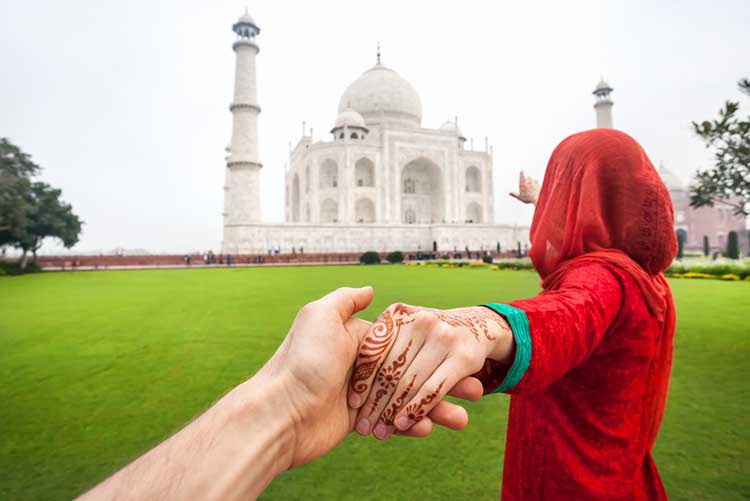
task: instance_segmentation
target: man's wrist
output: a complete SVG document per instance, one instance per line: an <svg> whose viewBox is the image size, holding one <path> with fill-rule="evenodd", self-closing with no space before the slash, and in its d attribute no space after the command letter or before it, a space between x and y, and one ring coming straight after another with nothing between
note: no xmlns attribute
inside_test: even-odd
<svg viewBox="0 0 750 501"><path fill-rule="evenodd" d="M248 380L237 387L229 394L230 400L227 408L232 415L232 419L250 431L263 434L274 438L271 449L273 450L273 468L276 475L290 468L292 464L296 439L295 415L289 399L285 374L271 375L261 371Z"/></svg>

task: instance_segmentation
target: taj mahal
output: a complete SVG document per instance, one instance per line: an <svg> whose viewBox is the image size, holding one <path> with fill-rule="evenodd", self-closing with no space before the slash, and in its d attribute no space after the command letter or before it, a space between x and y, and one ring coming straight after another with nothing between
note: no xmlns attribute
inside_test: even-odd
<svg viewBox="0 0 750 501"><path fill-rule="evenodd" d="M237 36L232 46L236 54L234 97L230 109L233 119L231 140L227 149L224 200L223 253L264 253L270 248L303 249L307 252L432 251L513 249L528 242L529 227L494 224L493 155L486 142L482 152L466 147L466 140L455 119L432 129L422 125L422 102L415 88L395 71L382 64L379 50L376 63L343 90L328 141L315 141L305 131L291 151L285 175L285 223L277 224L262 223L260 205L260 172L262 167L258 147L258 116L261 110L257 101L256 78L259 26L245 13L232 27ZM722 250L729 230L744 233L744 220L721 207L690 208L688 190L670 170L660 165L659 172L671 193L675 210L675 229L689 250L701 249L706 238L712 249ZM594 87L596 127L613 128L611 88L603 79Z"/></svg>
<svg viewBox="0 0 750 501"><path fill-rule="evenodd" d="M305 132L291 151L285 178L285 223L263 224L259 201L261 164L257 140L259 107L256 90L256 58L259 52L258 37L260 29L251 17L245 13L232 27L237 36L232 46L236 54L234 97L230 108L233 119L232 135L226 159L223 253L261 253L272 247L303 249L307 252L324 252L447 250L513 248L528 241L528 227L494 224L493 161L491 149L486 146L482 152L466 148L466 139L455 121L447 121L435 129L422 126L422 103L416 89L395 71L381 63L379 50L376 64L351 83L342 94L329 141L315 141Z"/></svg>

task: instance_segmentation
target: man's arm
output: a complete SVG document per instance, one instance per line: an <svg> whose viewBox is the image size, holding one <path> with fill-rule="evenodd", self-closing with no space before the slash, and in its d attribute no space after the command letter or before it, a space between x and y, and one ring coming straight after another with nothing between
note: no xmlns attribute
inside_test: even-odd
<svg viewBox="0 0 750 501"><path fill-rule="evenodd" d="M358 289L341 288L307 305L299 312L279 349L257 374L234 389L201 416L170 438L82 496L83 500L143 499L251 499L257 497L279 473L322 456L341 442L353 429L356 410L350 409L345 401L348 384L359 345L371 324L351 316L367 307L373 296L373 289L366 287ZM420 437L430 434L433 421L449 428L461 429L468 423L465 409L443 400L420 424L401 434ZM456 385L450 394L455 397L474 400L481 396L481 384L472 377Z"/></svg>
<svg viewBox="0 0 750 501"><path fill-rule="evenodd" d="M285 400L283 375L274 381L261 372L233 390L206 412L179 432L82 496L81 500L98 499L252 499L258 496L276 476L290 467L295 442L292 415Z"/></svg>

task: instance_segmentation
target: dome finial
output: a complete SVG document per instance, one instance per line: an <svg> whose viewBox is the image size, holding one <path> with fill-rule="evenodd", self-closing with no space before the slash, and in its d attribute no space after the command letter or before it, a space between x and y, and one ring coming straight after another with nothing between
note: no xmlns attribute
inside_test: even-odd
<svg viewBox="0 0 750 501"><path fill-rule="evenodd" d="M380 43L378 40L377 45L377 63L378 65L381 64L381 52Z"/></svg>

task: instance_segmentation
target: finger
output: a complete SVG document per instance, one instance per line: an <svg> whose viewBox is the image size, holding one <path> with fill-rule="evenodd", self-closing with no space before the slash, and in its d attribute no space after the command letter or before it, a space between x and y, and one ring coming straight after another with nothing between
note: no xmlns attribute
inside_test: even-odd
<svg viewBox="0 0 750 501"><path fill-rule="evenodd" d="M425 419L419 421L411 428L413 429L421 425L422 421L428 419L434 423L456 431L463 429L468 424L469 418L467 411L463 407L445 400L441 400L428 414Z"/></svg>
<svg viewBox="0 0 750 501"><path fill-rule="evenodd" d="M430 314L426 313L416 313L409 318L407 326L400 330L393 342L393 346L376 374L365 402L360 409L356 422L356 429L360 434L368 435L395 393L403 391L402 377L408 372L412 362L424 343L424 326L421 319ZM442 359L437 361L435 366L440 363Z"/></svg>
<svg viewBox="0 0 750 501"><path fill-rule="evenodd" d="M432 420L428 417L426 417L409 430L401 431L397 431L395 434L408 437L422 438L430 435L433 429L433 424Z"/></svg>
<svg viewBox="0 0 750 501"><path fill-rule="evenodd" d="M344 323L345 329L353 336L357 343L357 347L361 343L372 324L372 323L362 319L356 317L352 317Z"/></svg>
<svg viewBox="0 0 750 501"><path fill-rule="evenodd" d="M444 361L447 354L444 349L427 349L423 346L415 360L405 372L402 379L389 402L382 409L376 409L369 421L374 427L372 431L376 438L383 440L387 438L395 431L394 420L403 407L419 390L432 374Z"/></svg>
<svg viewBox="0 0 750 501"><path fill-rule="evenodd" d="M355 288L343 287L335 290L318 300L320 304L325 305L337 311L343 321L347 320L354 314L366 308L370 303L374 296L374 291L372 287L366 286L367 287Z"/></svg>
<svg viewBox="0 0 750 501"><path fill-rule="evenodd" d="M380 368L388 354L395 338L402 325L409 320L409 315L414 311L414 307L401 304L395 304L386 309L374 322L360 345L354 372L350 382L350 386L347 399L350 407L355 408L360 408L369 395L375 375Z"/></svg>
<svg viewBox="0 0 750 501"><path fill-rule="evenodd" d="M448 393L447 395L469 401L477 401L482 397L484 390L482 383L477 378L468 376L458 381Z"/></svg>
<svg viewBox="0 0 750 501"><path fill-rule="evenodd" d="M407 402L393 419L394 424L399 431L408 429L426 416L445 395L450 388L457 382L455 375L461 373L464 365L458 362L456 357L446 359L432 374L419 389L414 397Z"/></svg>

